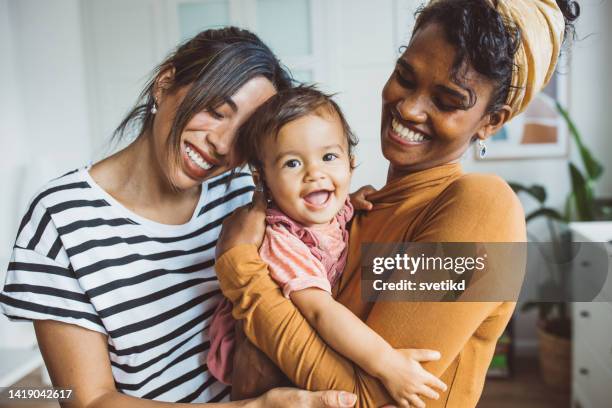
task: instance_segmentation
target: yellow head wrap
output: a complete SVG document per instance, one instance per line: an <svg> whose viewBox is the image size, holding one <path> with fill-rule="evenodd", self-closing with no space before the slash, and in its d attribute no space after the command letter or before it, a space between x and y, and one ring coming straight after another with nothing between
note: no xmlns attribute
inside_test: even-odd
<svg viewBox="0 0 612 408"><path fill-rule="evenodd" d="M514 61L518 68L513 74L511 83L512 87L508 96L507 103L512 109L512 118L524 111L535 95L547 85L555 71L564 35L565 23L564 17L555 0L499 0L497 10L506 20L519 27L521 31L521 44L515 56Z"/></svg>

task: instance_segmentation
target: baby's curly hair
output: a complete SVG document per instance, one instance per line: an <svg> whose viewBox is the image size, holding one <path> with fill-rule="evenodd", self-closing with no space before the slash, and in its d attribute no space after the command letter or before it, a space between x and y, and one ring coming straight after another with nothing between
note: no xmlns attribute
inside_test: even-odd
<svg viewBox="0 0 612 408"><path fill-rule="evenodd" d="M340 122L347 141L349 157L353 157L353 152L358 141L349 126L339 106L332 100L332 96L324 93L312 86L302 85L280 91L259 107L241 127L238 132L234 150L238 162L247 164L261 173L263 169L264 140L269 137L277 137L282 127L290 122L311 114L320 115L322 110L337 117Z"/></svg>

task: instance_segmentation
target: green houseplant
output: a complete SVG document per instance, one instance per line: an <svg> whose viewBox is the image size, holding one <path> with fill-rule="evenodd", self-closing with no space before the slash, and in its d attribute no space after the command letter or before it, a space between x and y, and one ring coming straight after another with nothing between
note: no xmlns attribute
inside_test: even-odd
<svg viewBox="0 0 612 408"><path fill-rule="evenodd" d="M525 216L527 223L544 218L547 227L550 243L548 253L543 255L552 259L548 263L550 278L545 284L550 287L539 287L541 291L551 290L562 291L567 288L569 277L569 262L571 239L571 234L567 226L570 221L612 220L612 207L609 202L596 199L594 191L595 182L602 176L604 168L595 158L583 142L580 132L566 110L557 102L557 109L566 122L571 136L578 150L581 163L580 167L570 161L568 166L571 188L566 200L564 210L560 211L546 205L547 195L545 187L538 185L527 186L510 181L510 185L517 194L525 195L537 203L537 208ZM567 389L570 380L571 348L571 320L566 302L537 302L529 301L522 306L522 311L538 310L538 331L540 343L540 363L545 382L554 387ZM529 237L531 241L540 241L530 233Z"/></svg>

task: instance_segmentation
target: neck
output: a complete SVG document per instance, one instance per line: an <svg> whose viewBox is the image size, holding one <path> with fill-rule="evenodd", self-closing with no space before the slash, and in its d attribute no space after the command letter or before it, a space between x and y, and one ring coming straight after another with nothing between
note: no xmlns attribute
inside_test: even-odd
<svg viewBox="0 0 612 408"><path fill-rule="evenodd" d="M450 164L458 163L459 159L449 161L435 164L427 163L421 165L406 167L401 167L395 166L390 162L387 175L387 183L389 183L415 173L430 169L432 168Z"/></svg>

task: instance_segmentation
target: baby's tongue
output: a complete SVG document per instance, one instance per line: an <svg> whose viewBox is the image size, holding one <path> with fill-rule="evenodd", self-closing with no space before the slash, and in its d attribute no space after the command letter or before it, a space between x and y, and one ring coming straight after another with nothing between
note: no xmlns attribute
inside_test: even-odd
<svg viewBox="0 0 612 408"><path fill-rule="evenodd" d="M304 198L304 200L309 203L315 205L321 205L326 202L328 198L330 193L327 191L319 191L308 194Z"/></svg>

